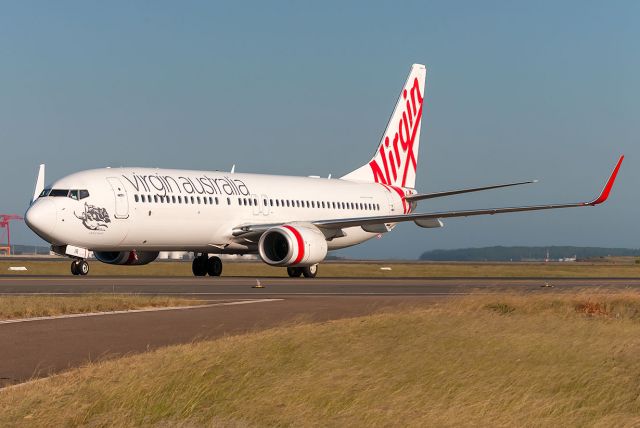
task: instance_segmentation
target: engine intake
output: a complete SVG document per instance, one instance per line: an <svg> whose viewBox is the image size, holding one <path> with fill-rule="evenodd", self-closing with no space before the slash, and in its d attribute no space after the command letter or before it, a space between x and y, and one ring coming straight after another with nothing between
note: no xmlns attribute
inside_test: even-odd
<svg viewBox="0 0 640 428"><path fill-rule="evenodd" d="M299 225L286 225L274 227L263 233L259 241L258 247L260 256L265 263L274 266L310 266L324 260L327 254L327 244L325 236L319 229L312 225Z"/></svg>
<svg viewBox="0 0 640 428"><path fill-rule="evenodd" d="M158 256L160 252L145 251L147 252L138 252L134 250L133 251L115 252L94 252L95 258L101 262L108 264L119 265L145 265L154 261Z"/></svg>

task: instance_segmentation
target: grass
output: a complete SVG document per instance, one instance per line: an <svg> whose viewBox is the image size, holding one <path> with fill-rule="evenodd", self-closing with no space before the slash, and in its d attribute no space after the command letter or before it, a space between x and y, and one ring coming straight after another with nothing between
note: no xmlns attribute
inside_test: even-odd
<svg viewBox="0 0 640 428"><path fill-rule="evenodd" d="M640 265L632 264L597 263L593 262L559 263L397 263L381 262L347 263L330 262L321 264L319 275L323 277L368 277L372 278L397 277L533 277L541 278L554 277L605 277L610 278L615 277L640 278ZM107 275L112 276L132 275L137 276L192 276L191 262L158 262L142 266L118 266L108 265L95 261L90 261L91 276ZM29 261L0 261L0 275L10 274L27 275L61 275L70 276L69 261ZM286 269L270 267L260 262L225 262L222 276L277 277L287 277ZM28 270L24 272L9 271L9 266L25 266ZM392 270L381 270L380 267L390 267Z"/></svg>
<svg viewBox="0 0 640 428"><path fill-rule="evenodd" d="M361 318L279 328L252 334L166 348L154 352L94 364L57 376L15 388L0 390L0 426L242 426L634 426L640 424L640 297L631 293L569 294L474 296L436 305L427 309L383 313Z"/></svg>
<svg viewBox="0 0 640 428"><path fill-rule="evenodd" d="M13 319L96 312L105 312L146 308L180 306L203 304L198 300L157 296L118 295L113 294L89 294L91 295L73 296L0 296L0 319Z"/></svg>

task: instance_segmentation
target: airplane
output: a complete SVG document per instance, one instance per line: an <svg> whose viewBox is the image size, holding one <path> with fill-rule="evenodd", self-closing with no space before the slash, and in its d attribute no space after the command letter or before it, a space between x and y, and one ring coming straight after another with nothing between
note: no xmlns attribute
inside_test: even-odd
<svg viewBox="0 0 640 428"><path fill-rule="evenodd" d="M607 200L623 160L621 156L599 196L586 202L422 213L415 212L418 201L487 190L525 185L536 181L525 181L432 193L418 193L415 188L425 87L426 66L414 63L401 91L384 133L370 161L338 179L237 173L234 166L231 172L140 168L105 168L81 171L64 177L45 187L45 165L40 165L33 197L25 216L26 224L39 236L51 244L52 252L72 258L71 274L87 276L89 269L87 259L91 251L99 262L117 265L143 265L153 262L161 251L185 251L194 253L192 271L195 276L220 276L222 272L221 254L256 254L268 265L286 268L289 276L311 278L317 276L318 266L330 251L352 246L389 232L400 222L413 222L422 229L443 227L442 219L449 218L600 205Z"/></svg>

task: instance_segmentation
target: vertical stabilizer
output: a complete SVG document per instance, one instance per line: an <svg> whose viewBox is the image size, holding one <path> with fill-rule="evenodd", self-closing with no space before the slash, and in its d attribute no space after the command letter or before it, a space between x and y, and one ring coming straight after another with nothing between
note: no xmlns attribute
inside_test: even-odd
<svg viewBox="0 0 640 428"><path fill-rule="evenodd" d="M426 72L426 66L419 64L414 64L411 69L378 147L372 159L366 164L341 178L346 180L381 183L393 186L415 188L415 183L419 149L419 143Z"/></svg>

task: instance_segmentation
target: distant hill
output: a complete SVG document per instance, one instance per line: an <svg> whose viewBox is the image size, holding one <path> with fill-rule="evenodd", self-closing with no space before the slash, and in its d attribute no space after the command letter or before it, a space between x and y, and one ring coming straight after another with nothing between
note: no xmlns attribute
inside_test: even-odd
<svg viewBox="0 0 640 428"><path fill-rule="evenodd" d="M447 250L438 250L426 251L420 256L420 260L439 261L511 261L544 260L549 252L549 258L554 259L578 257L576 259L584 259L611 256L640 256L640 249L614 248L588 247L560 246L538 247L515 247L496 246L492 247L470 248Z"/></svg>

